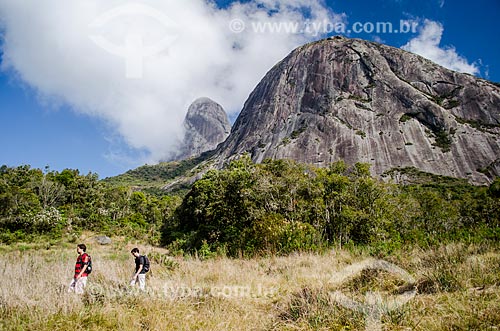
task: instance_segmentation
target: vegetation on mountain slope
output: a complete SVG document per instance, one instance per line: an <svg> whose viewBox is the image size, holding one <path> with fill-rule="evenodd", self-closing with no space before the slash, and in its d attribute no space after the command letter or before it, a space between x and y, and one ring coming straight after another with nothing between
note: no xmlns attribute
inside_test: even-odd
<svg viewBox="0 0 500 331"><path fill-rule="evenodd" d="M115 187L129 186L158 195L166 194L161 188L172 183L179 179L184 179L195 176L201 170L200 167L203 167L203 162L213 154L213 152L206 152L199 156L179 161L163 162L153 165L145 165L129 171L117 176L107 178L102 181ZM185 188L180 186L180 189Z"/></svg>
<svg viewBox="0 0 500 331"><path fill-rule="evenodd" d="M211 170L200 180L196 182L163 228L163 242L174 247L192 251L204 247L214 251L223 250L232 255L262 253L287 253L299 250L315 250L334 245L368 245L378 250L386 251L409 244L428 246L447 240L499 240L500 202L498 198L498 178L489 188L472 186L463 181L449 179L408 185L398 185L382 182L371 177L368 164L358 164L350 168L343 162L334 163L328 168L319 168L283 160L269 160L261 164L253 164L248 156L232 162L225 170Z"/></svg>
<svg viewBox="0 0 500 331"><path fill-rule="evenodd" d="M84 229L110 235L122 234L154 244L162 244L174 251L193 252L201 250L212 252L224 251L230 256L276 253L283 254L303 250L313 251L335 246L355 245L370 246L376 251L388 252L408 244L430 246L446 241L483 241L499 239L500 217L499 178L489 187L472 186L463 181L431 176L432 180L419 179L421 183L409 182L406 186L383 182L370 176L369 165L361 163L349 168L344 162L333 163L326 169L284 160L269 160L256 165L246 156L232 162L224 170L210 170L185 193L161 191L161 196L135 187L117 185L118 181L99 181L96 174L81 175L77 170L45 171L24 166L15 168L4 167L0 168L0 241L5 243L42 238L76 238ZM150 184L157 178L168 178L172 173L163 174L157 169L143 167L131 173L139 177L147 172Z"/></svg>

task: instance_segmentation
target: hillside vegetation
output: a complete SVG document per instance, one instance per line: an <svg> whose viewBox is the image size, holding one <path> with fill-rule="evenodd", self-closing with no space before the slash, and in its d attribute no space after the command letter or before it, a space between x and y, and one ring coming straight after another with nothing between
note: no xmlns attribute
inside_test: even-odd
<svg viewBox="0 0 500 331"><path fill-rule="evenodd" d="M153 243L159 243L159 231L165 219L180 202L181 198L177 196L158 196L141 191L129 186L115 186L99 180L97 174L90 173L86 175L80 174L78 170L67 169L60 172L36 169L26 166L11 168L3 166L0 171L0 242L8 244L20 241L34 241L56 242L62 240L76 240L84 230L92 230L109 235L126 235Z"/></svg>
<svg viewBox="0 0 500 331"><path fill-rule="evenodd" d="M107 181L99 181L96 174L81 175L77 170L45 171L24 166L15 168L1 167L0 172L0 241L8 244L18 241L31 241L35 238L53 242L61 239L76 240L83 230L89 230L109 235L123 235L157 245L161 244L176 252L192 253L203 248L214 253L222 251L231 256L267 254L271 253L286 254L296 251L313 251L348 245L371 247L375 252L388 253L404 245L432 246L447 241L479 242L500 240L500 178L487 187L471 186L464 181L431 175L412 174L421 183L411 182L407 185L397 185L380 181L370 176L369 165L361 163L349 168L344 162L338 162L325 169L283 160L269 160L261 164L253 164L248 156L232 162L223 170L210 170L185 193L161 191L161 195L128 186L118 186ZM414 169L399 169L398 172L415 173Z"/></svg>
<svg viewBox="0 0 500 331"><path fill-rule="evenodd" d="M181 161L163 162L153 165L145 165L129 171L120 175L104 179L103 182L115 187L125 186L132 187L154 194L161 195L166 193L161 189L168 185L174 184L181 179L186 180L195 175L202 170L204 161L211 156L214 152L206 152L199 156L186 159ZM184 182L179 185L173 185L177 191L183 191L186 187Z"/></svg>
<svg viewBox="0 0 500 331"><path fill-rule="evenodd" d="M340 247L347 245L368 246L376 252L383 253L407 245L414 244L425 247L448 241L498 241L500 233L500 180L496 180L490 187L475 187L461 180L433 176L431 181L422 181L424 184L396 185L382 182L371 177L368 164L357 164L351 168L342 162L338 162L325 169L283 160L267 161L261 164L253 164L247 156L233 162L224 170L211 170L200 180L195 183L163 228L163 242L171 247L190 251L204 247L216 252L222 250L233 256L258 254L263 252L284 254L299 250L315 251L333 246Z"/></svg>

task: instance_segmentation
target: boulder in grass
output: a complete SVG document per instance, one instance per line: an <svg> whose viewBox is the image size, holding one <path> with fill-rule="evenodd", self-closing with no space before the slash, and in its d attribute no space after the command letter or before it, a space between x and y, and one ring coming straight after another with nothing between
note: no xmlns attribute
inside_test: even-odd
<svg viewBox="0 0 500 331"><path fill-rule="evenodd" d="M112 243L112 239L106 236L98 236L96 237L95 238L96 242L101 245L108 245Z"/></svg>

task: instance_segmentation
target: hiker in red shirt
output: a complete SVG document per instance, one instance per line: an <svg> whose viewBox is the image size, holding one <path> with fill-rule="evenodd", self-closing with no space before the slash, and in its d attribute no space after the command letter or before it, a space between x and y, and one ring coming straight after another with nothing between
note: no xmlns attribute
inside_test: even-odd
<svg viewBox="0 0 500 331"><path fill-rule="evenodd" d="M89 273L90 256L86 252L86 244L80 244L76 246L78 255L77 260L75 266L75 270L74 277L67 292L74 292L78 294L83 294L87 281L87 277Z"/></svg>

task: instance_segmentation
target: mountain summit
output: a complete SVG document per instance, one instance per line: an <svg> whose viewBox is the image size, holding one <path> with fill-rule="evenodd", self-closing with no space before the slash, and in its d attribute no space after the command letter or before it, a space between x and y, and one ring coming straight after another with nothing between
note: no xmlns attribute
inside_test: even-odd
<svg viewBox="0 0 500 331"><path fill-rule="evenodd" d="M341 159L348 163L365 162L372 164L372 172L378 175L395 168L414 167L426 172L469 179L472 183L487 183L492 177L500 175L500 89L498 85L470 75L451 71L417 55L396 48L362 40L333 37L299 47L270 70L251 94L234 125L230 137L216 150L219 164L248 151L254 161L259 162L267 158L277 159L288 158L301 162L324 166Z"/></svg>
<svg viewBox="0 0 500 331"><path fill-rule="evenodd" d="M194 101L190 106L184 121L184 127L185 133L183 142L180 149L180 152L176 159L185 159L191 157L197 156L207 151L214 150L218 144L224 141L229 135L231 128L227 115L222 106L209 98L203 97Z"/></svg>

